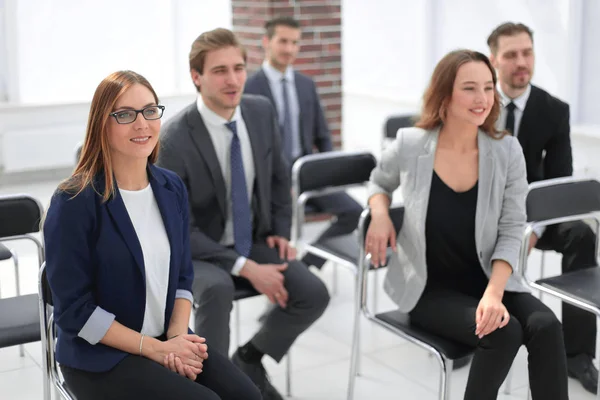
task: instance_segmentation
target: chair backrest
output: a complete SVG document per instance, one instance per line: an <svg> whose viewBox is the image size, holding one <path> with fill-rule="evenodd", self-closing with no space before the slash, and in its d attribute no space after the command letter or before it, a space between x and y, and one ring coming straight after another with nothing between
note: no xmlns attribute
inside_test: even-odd
<svg viewBox="0 0 600 400"><path fill-rule="evenodd" d="M371 172L376 167L376 159L370 152L349 152L335 151L308 155L302 157L295 162L292 169L292 177L293 185L298 195L305 192L354 185L363 184L369 180Z"/></svg>
<svg viewBox="0 0 600 400"><path fill-rule="evenodd" d="M593 179L578 179L569 177L567 178L559 178L532 183L527 196L526 205L527 216L529 222L536 222L547 221L553 219L576 216L600 211L600 182Z"/></svg>
<svg viewBox="0 0 600 400"><path fill-rule="evenodd" d="M394 207L390 207L389 214L395 229L397 233L401 230L404 218L405 206L396 206ZM363 212L359 224L359 232L361 233L360 242L360 246L364 249L365 240L369 226L371 222L371 216L370 209L366 208Z"/></svg>
<svg viewBox="0 0 600 400"><path fill-rule="evenodd" d="M20 194L12 195L0 196L0 238L24 235L40 231L40 224L43 213L43 208L38 200L28 195Z"/></svg>
<svg viewBox="0 0 600 400"><path fill-rule="evenodd" d="M45 265L45 261L41 267L39 273L40 278L39 279L39 292L38 294L42 303L42 304L46 305L53 306L53 302L51 289L47 279L47 275Z"/></svg>
<svg viewBox="0 0 600 400"><path fill-rule="evenodd" d="M418 115L408 114L410 115L401 115L389 117L385 122L384 137L388 139L395 139L399 129L413 127L418 119Z"/></svg>

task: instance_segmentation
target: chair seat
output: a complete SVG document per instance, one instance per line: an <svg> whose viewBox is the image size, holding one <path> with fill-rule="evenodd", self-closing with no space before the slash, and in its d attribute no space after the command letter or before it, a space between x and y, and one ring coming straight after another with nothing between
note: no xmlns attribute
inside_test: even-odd
<svg viewBox="0 0 600 400"><path fill-rule="evenodd" d="M234 284L235 288L234 297L234 301L261 295L252 285L249 281L244 278L238 277L234 277Z"/></svg>
<svg viewBox="0 0 600 400"><path fill-rule="evenodd" d="M475 348L462 344L453 341L427 332L411 324L409 315L396 310L378 314L374 317L391 325L405 333L431 346L450 360L456 360L467 356L474 352Z"/></svg>
<svg viewBox="0 0 600 400"><path fill-rule="evenodd" d="M346 261L355 265L358 261L360 249L355 234L351 232L351 234L337 236L321 240L313 244L312 247L331 254ZM388 260L392 253L391 248L387 248L387 254ZM371 264L370 269L375 269Z"/></svg>
<svg viewBox="0 0 600 400"><path fill-rule="evenodd" d="M10 298L0 299L0 348L21 344L38 341L40 340L40 318L38 298L38 294L30 294Z"/></svg>
<svg viewBox="0 0 600 400"><path fill-rule="evenodd" d="M555 291L585 303L593 307L600 309L600 267L592 267L563 274L558 276L541 279L535 282L539 285Z"/></svg>
<svg viewBox="0 0 600 400"><path fill-rule="evenodd" d="M0 261L8 260L8 259L12 258L12 254L8 248L1 243L0 244Z"/></svg>

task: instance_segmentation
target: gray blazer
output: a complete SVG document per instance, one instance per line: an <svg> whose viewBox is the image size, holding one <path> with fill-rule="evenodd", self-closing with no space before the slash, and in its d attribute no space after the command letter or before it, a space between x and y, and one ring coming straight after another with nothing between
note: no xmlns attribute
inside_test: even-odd
<svg viewBox="0 0 600 400"><path fill-rule="evenodd" d="M396 140L387 148L370 178L369 197L382 192L391 198L394 190L401 187L405 208L403 226L397 238L398 252L390 261L384 286L387 293L404 313L412 310L422 294L427 281L425 226L435 155L440 129L429 131L418 128L399 129ZM526 221L525 199L528 189L523 152L517 139L508 135L497 141L480 130L478 134L479 162L479 179L475 231L476 248L482 268L489 279L492 269L492 261L498 259L507 261L514 269L518 262L521 240ZM527 292L527 287L519 276L511 275L506 286L506 291Z"/></svg>
<svg viewBox="0 0 600 400"><path fill-rule="evenodd" d="M219 243L224 232L226 217L226 190L225 183L214 147L210 135L194 102L168 121L161 130L161 135L158 165L173 171L181 177L189 193L190 217L190 241L192 258L212 263L230 272L239 255L232 249L224 246ZM280 135L274 109L269 100L261 96L243 95L240 105L241 111L251 143L256 175L251 205L254 213L253 230L253 241L263 241L269 234L289 238L291 226L291 206L290 183L286 165L282 155L280 144Z"/></svg>

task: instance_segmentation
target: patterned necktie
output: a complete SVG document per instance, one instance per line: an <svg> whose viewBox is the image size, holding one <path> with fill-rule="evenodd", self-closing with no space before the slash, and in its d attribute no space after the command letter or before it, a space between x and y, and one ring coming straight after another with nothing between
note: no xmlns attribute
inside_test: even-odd
<svg viewBox="0 0 600 400"><path fill-rule="evenodd" d="M293 162L293 145L292 116L289 101L288 91L287 86L287 80L283 77L281 81L282 86L283 100L283 109L284 113L283 118L283 123L281 127L282 141L282 146L286 157L289 162Z"/></svg>
<svg viewBox="0 0 600 400"><path fill-rule="evenodd" d="M236 121L232 121L225 124L229 130L233 133L231 144L230 158L231 178L231 194L234 234L234 248L242 257L249 257L252 246L252 224L249 200L240 142L237 132L237 128Z"/></svg>
<svg viewBox="0 0 600 400"><path fill-rule="evenodd" d="M508 103L506 106L507 113L506 118L506 122L505 129L512 135L514 135L515 121L515 115L514 113L516 106L513 102Z"/></svg>

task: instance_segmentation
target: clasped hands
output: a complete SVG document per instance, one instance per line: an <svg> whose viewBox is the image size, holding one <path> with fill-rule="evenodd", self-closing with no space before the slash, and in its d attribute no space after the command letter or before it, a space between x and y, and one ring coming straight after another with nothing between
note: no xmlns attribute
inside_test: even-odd
<svg viewBox="0 0 600 400"><path fill-rule="evenodd" d="M167 368L194 381L202 371L203 367L203 363L208 357L206 339L193 334L184 334L178 335L162 343L161 348L158 352L160 358L155 360Z"/></svg>

